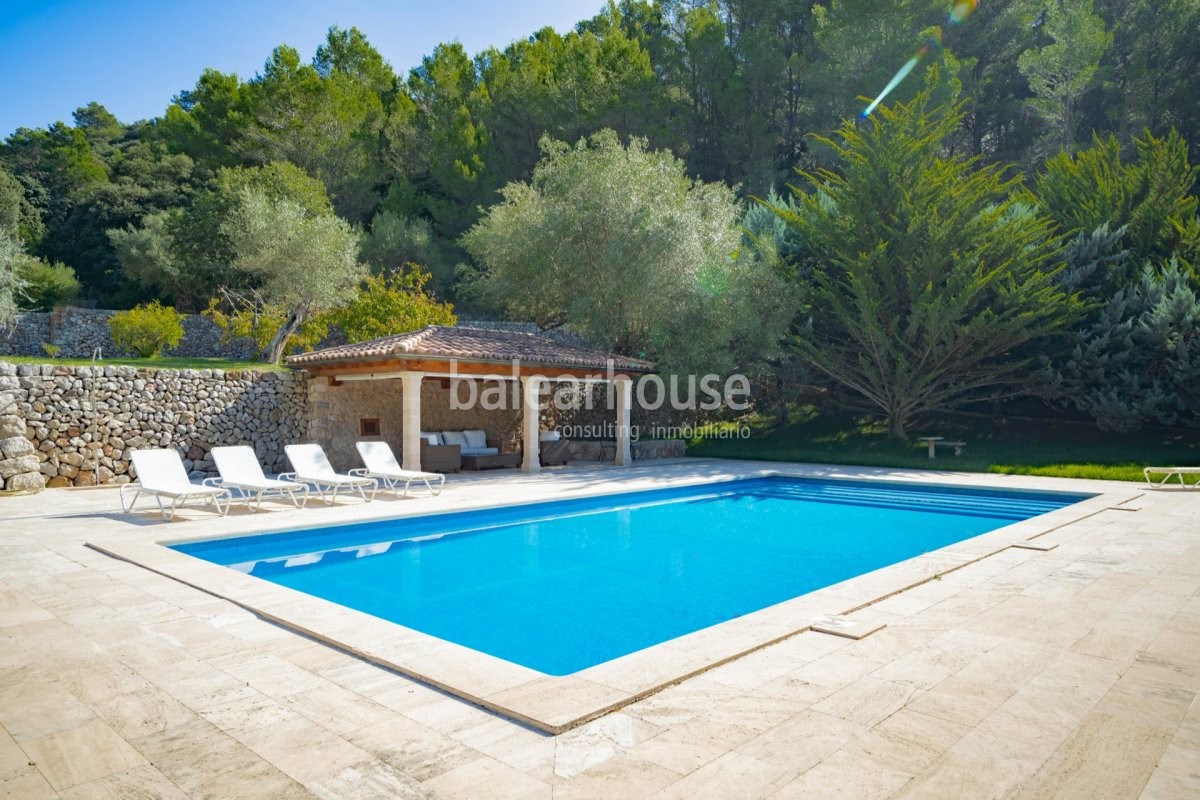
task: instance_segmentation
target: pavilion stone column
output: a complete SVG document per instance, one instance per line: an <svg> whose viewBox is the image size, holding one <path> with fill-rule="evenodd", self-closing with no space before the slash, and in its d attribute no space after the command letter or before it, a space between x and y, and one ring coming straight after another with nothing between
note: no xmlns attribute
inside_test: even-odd
<svg viewBox="0 0 1200 800"><path fill-rule="evenodd" d="M541 386L545 379L540 376L521 377L523 414L522 429L523 451L522 472L529 474L540 473L540 394Z"/></svg>
<svg viewBox="0 0 1200 800"><path fill-rule="evenodd" d="M401 375L402 389L402 468L406 470L421 471L420 455L421 407L421 389L424 372L406 372Z"/></svg>
<svg viewBox="0 0 1200 800"><path fill-rule="evenodd" d="M632 381L628 378L615 378L614 383L616 391L617 406L616 413L617 432L615 464L623 467L632 465L631 444L631 415L633 387Z"/></svg>

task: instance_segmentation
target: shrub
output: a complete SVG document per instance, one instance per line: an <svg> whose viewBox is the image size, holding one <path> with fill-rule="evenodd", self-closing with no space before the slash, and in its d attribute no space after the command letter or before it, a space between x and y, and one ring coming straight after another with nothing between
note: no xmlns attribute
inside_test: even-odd
<svg viewBox="0 0 1200 800"><path fill-rule="evenodd" d="M79 293L80 285L73 268L60 263L51 264L32 257L27 257L18 267L19 274L24 283L23 297L19 305L25 309L37 311L48 311L68 304L75 300Z"/></svg>
<svg viewBox="0 0 1200 800"><path fill-rule="evenodd" d="M326 314L328 321L341 329L350 342L358 342L393 334L421 329L427 325L455 325L456 317L450 304L440 302L424 290L432 275L414 264L408 264L404 269L376 276L366 277L352 300Z"/></svg>
<svg viewBox="0 0 1200 800"><path fill-rule="evenodd" d="M58 358L61 351L60 346L48 342L42 344L42 350L49 358Z"/></svg>
<svg viewBox="0 0 1200 800"><path fill-rule="evenodd" d="M130 310L116 313L109 318L108 324L113 341L117 346L142 358L152 358L160 355L164 347L177 347L184 334L182 322L183 316L171 306L162 306L157 300L147 304L142 304Z"/></svg>
<svg viewBox="0 0 1200 800"><path fill-rule="evenodd" d="M1101 307L1098 316L1073 332L1073 349L1060 358L1047 360L1049 383L1063 401L1092 416L1102 430L1122 432L1136 431L1146 424L1200 426L1200 300L1200 295L1188 280L1188 270L1176 260L1157 268L1145 264L1138 281L1118 291Z"/></svg>

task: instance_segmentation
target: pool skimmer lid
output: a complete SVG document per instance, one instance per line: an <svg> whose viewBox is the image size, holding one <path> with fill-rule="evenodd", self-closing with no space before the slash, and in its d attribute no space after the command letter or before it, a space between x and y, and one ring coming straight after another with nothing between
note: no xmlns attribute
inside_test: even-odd
<svg viewBox="0 0 1200 800"><path fill-rule="evenodd" d="M884 628L887 624L861 621L842 615L823 615L813 619L809 626L812 631L856 640L862 639Z"/></svg>

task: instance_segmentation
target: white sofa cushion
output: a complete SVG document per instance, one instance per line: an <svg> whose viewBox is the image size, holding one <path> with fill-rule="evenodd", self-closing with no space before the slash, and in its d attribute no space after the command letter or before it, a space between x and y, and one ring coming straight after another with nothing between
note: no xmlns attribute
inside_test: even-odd
<svg viewBox="0 0 1200 800"><path fill-rule="evenodd" d="M442 431L441 436L444 444L449 445L458 445L465 451L467 447L467 441L462 431Z"/></svg>
<svg viewBox="0 0 1200 800"><path fill-rule="evenodd" d="M482 456L499 455L499 449L495 447L486 447L474 448L468 447L461 450L461 455L466 456Z"/></svg>
<svg viewBox="0 0 1200 800"><path fill-rule="evenodd" d="M472 449L487 448L486 433L482 430L464 430L463 432L466 442L466 448Z"/></svg>
<svg viewBox="0 0 1200 800"><path fill-rule="evenodd" d="M546 442L553 442L558 441L562 438L560 432L556 430L548 430L539 432L539 441Z"/></svg>
<svg viewBox="0 0 1200 800"><path fill-rule="evenodd" d="M440 433L422 432L419 435L423 441L435 446L444 444Z"/></svg>

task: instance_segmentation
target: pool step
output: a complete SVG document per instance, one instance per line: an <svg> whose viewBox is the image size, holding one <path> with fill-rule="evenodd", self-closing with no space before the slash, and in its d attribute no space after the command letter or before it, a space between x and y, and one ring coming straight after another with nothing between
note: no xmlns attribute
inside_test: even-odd
<svg viewBox="0 0 1200 800"><path fill-rule="evenodd" d="M902 510L929 511L1016 520L1026 519L1063 507L1061 499L1053 497L1045 499L1028 495L1011 495L932 489L925 487L896 487L861 485L839 485L816 483L795 483L786 485L764 487L755 491L755 495L761 497L841 504L849 504Z"/></svg>

